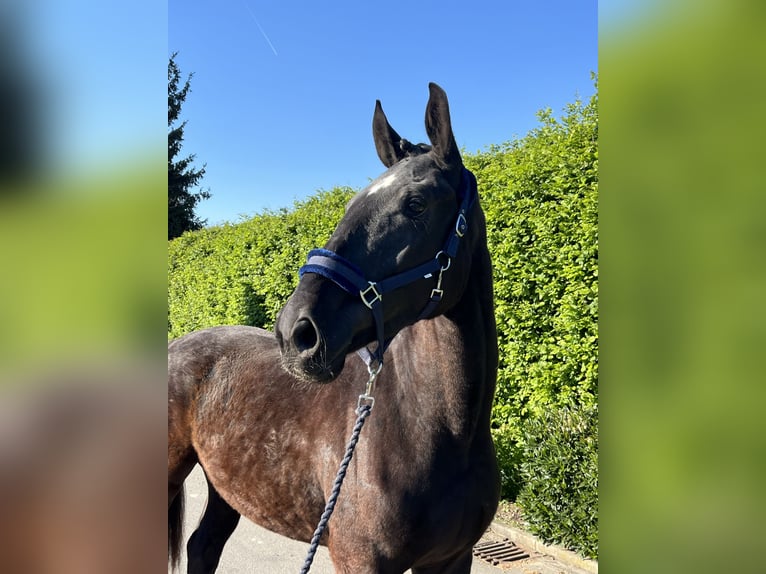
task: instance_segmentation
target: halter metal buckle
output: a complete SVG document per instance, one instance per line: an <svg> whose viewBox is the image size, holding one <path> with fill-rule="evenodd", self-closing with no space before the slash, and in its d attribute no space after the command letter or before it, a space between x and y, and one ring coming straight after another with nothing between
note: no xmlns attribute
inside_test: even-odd
<svg viewBox="0 0 766 574"><path fill-rule="evenodd" d="M382 301L382 295L377 291L376 287L376 283L369 281L369 287L359 292L361 298L363 302L368 308L372 309L373 304L374 304L378 301ZM367 295L371 290L374 296L369 302L367 296Z"/></svg>
<svg viewBox="0 0 766 574"><path fill-rule="evenodd" d="M467 222L466 218L462 212L458 215L455 226L455 232L458 238L462 238L467 230Z"/></svg>

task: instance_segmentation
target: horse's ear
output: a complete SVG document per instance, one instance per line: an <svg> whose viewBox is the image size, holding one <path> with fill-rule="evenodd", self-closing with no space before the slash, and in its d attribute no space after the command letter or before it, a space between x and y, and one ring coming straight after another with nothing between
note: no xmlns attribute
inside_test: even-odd
<svg viewBox="0 0 766 574"><path fill-rule="evenodd" d="M392 166L400 160L406 155L401 146L402 139L399 135L390 125L383 111L380 101L376 99L376 105L373 120L373 135L376 149L378 156L382 162L387 168Z"/></svg>
<svg viewBox="0 0 766 574"><path fill-rule="evenodd" d="M434 83L429 83L430 98L427 105L425 119L426 131L432 146L432 152L439 162L448 166L460 165L461 160L458 148L452 130L447 96L443 89Z"/></svg>

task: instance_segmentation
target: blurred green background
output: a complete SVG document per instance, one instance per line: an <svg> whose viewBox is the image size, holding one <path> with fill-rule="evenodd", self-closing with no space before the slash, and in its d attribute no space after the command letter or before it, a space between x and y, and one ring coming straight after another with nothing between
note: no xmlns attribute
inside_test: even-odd
<svg viewBox="0 0 766 574"><path fill-rule="evenodd" d="M762 572L764 497L766 387L762 367L766 329L764 298L766 291L766 195L763 177L766 86L766 4L758 1L712 1L652 4L619 17L602 18L600 28L600 200L600 334L601 460L600 473L600 563L605 572ZM601 15L617 8L604 2Z"/></svg>
<svg viewBox="0 0 766 574"><path fill-rule="evenodd" d="M0 259L2 266L0 285L0 363L6 372L57 370L66 365L149 354L164 360L162 339L156 336L163 331L165 305L165 234L166 216L164 166L150 160L134 160L97 173L83 173L35 183L2 200L0 211Z"/></svg>

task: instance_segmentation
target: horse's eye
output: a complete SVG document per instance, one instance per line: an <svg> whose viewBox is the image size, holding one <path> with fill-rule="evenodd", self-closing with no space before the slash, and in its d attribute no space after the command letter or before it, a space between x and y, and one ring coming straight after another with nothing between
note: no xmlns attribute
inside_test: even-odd
<svg viewBox="0 0 766 574"><path fill-rule="evenodd" d="M421 214L425 211L427 206L425 201L420 197L412 197L408 199L406 206L407 210L410 215L417 215Z"/></svg>

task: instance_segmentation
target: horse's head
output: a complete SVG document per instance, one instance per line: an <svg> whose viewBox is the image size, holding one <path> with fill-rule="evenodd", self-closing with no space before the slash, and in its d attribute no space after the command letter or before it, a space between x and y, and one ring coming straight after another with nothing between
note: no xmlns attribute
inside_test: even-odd
<svg viewBox="0 0 766 574"><path fill-rule="evenodd" d="M422 318L443 313L459 300L467 281L470 256L463 237L476 194L474 177L465 170L452 132L447 97L439 86L430 83L430 96L426 110L425 125L431 145L411 143L399 136L389 124L378 101L374 112L373 133L377 152L387 171L349 201L343 218L323 249L312 252L296 289L278 316L275 329L285 367L296 376L306 380L326 382L335 378L343 368L346 355L373 342L391 338L403 328Z"/></svg>

